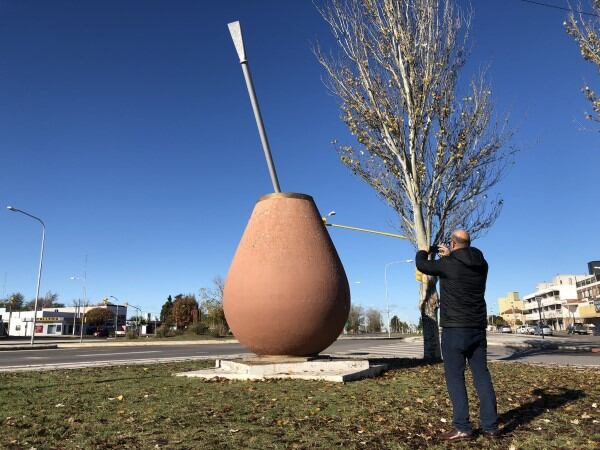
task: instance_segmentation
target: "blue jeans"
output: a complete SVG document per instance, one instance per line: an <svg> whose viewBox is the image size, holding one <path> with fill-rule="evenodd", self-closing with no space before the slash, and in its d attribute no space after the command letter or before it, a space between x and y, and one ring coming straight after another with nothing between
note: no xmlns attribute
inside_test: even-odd
<svg viewBox="0 0 600 450"><path fill-rule="evenodd" d="M496 397L487 364L487 348L486 331L482 329L470 328L453 328L447 327L443 329L441 342L446 381L449 396L453 406L453 424L456 430L467 432L472 432L473 428L469 418L469 407L464 375L466 361L468 360L473 377L474 384L480 400L480 424L483 431L497 431L497 408Z"/></svg>

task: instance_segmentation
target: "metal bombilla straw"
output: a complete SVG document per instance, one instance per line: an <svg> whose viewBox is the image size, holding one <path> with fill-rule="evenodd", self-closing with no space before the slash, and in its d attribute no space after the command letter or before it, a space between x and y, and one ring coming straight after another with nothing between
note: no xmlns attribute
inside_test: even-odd
<svg viewBox="0 0 600 450"><path fill-rule="evenodd" d="M253 84L248 65L248 61L246 57L241 29L239 21L227 24L238 55L246 83L255 118L269 171L274 190L277 193L281 192L269 145L260 110L257 100Z"/></svg>

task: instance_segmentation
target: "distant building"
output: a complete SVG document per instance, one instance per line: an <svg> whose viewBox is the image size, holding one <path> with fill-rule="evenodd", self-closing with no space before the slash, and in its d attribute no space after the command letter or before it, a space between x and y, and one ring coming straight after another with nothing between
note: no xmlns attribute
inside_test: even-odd
<svg viewBox="0 0 600 450"><path fill-rule="evenodd" d="M593 261L588 264L589 275L578 279L576 284L577 294L577 302L570 303L569 309L575 322L583 323L596 328L596 330L600 330L600 261Z"/></svg>
<svg viewBox="0 0 600 450"><path fill-rule="evenodd" d="M43 308L37 311L35 323L36 330L35 331L36 336L80 335L81 331L81 319L90 309L97 308L105 308L110 310L119 324L125 324L127 312L126 306L118 306L109 303L101 305L77 306L57 308ZM34 315L34 311L7 311L6 308L0 308L0 328L5 329L5 335L13 337L20 337L31 336L33 327ZM94 330L84 322L84 334ZM107 325L114 328L115 319ZM117 317L117 308L118 310L118 320Z"/></svg>
<svg viewBox="0 0 600 450"><path fill-rule="evenodd" d="M576 281L586 275L558 275L550 282L545 282L537 285L536 291L523 297L523 310L524 322L529 325L535 325L541 320L547 324L555 330L565 330L569 322L569 312L567 304L577 299Z"/></svg>
<svg viewBox="0 0 600 450"><path fill-rule="evenodd" d="M523 302L519 296L519 292L508 292L507 296L498 299L499 314L506 323L510 324L513 328L519 325L516 322L525 323L523 315Z"/></svg>

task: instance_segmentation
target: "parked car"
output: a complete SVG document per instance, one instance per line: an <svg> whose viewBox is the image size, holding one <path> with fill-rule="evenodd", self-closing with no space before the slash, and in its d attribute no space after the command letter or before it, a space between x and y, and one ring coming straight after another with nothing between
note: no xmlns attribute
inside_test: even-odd
<svg viewBox="0 0 600 450"><path fill-rule="evenodd" d="M533 334L536 335L543 335L551 335L553 334L552 330L548 325L544 325L540 326L537 325L533 327Z"/></svg>
<svg viewBox="0 0 600 450"><path fill-rule="evenodd" d="M525 334L530 334L530 327L526 325L521 325L523 326L519 326L516 330L516 333Z"/></svg>
<svg viewBox="0 0 600 450"><path fill-rule="evenodd" d="M503 326L500 328L500 332L503 333L512 333L512 330L510 326Z"/></svg>
<svg viewBox="0 0 600 450"><path fill-rule="evenodd" d="M581 323L575 323L572 328L571 331L572 334L577 334L581 335L588 334L588 331L586 327Z"/></svg>

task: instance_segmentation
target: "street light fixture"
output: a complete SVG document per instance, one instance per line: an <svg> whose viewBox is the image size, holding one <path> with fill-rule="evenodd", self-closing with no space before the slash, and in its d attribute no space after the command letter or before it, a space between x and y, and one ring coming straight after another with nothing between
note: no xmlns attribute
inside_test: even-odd
<svg viewBox="0 0 600 450"><path fill-rule="evenodd" d="M386 303L387 318L388 338L391 338L391 332L390 311L390 307L388 297L388 291L387 272L388 266L399 263L411 263L415 261L411 259L403 260L392 261L387 263L384 268L385 297Z"/></svg>
<svg viewBox="0 0 600 450"><path fill-rule="evenodd" d="M83 314L82 311L81 302L79 302L79 308L80 314L79 312L80 326L80 344L83 340L83 330L84 326L85 316L87 305L86 277L86 274L84 274L84 277L70 276L70 280L82 281L83 297Z"/></svg>
<svg viewBox="0 0 600 450"><path fill-rule="evenodd" d="M336 215L336 211L330 211L327 215L322 217L322 220L325 226L347 229L357 231L369 233L382 235L401 239L410 240L409 237L393 233L378 231L379 230L366 229L352 226L337 224L330 223L327 221L328 217Z"/></svg>
<svg viewBox="0 0 600 450"><path fill-rule="evenodd" d="M38 303L42 269L43 265L43 261L45 238L45 225L43 221L39 218L22 210L15 208L11 206L7 206L8 211L17 212L25 215L38 221L42 226L42 237L40 257L39 264L37 281L36 286L36 294L34 306L34 312L33 325L31 339L31 346L33 346L35 334L37 314L37 307Z"/></svg>
<svg viewBox="0 0 600 450"><path fill-rule="evenodd" d="M130 306L138 311L138 313L136 319L136 325L137 331L136 329L138 336L140 333L139 334L140 322L140 317L142 313L140 308L131 304L127 303L125 303L126 306Z"/></svg>
<svg viewBox="0 0 600 450"><path fill-rule="evenodd" d="M115 324L115 339L117 338L118 322L119 304L120 300L116 297L111 295L111 296L108 297L115 299L116 301L117 311L116 309Z"/></svg>

